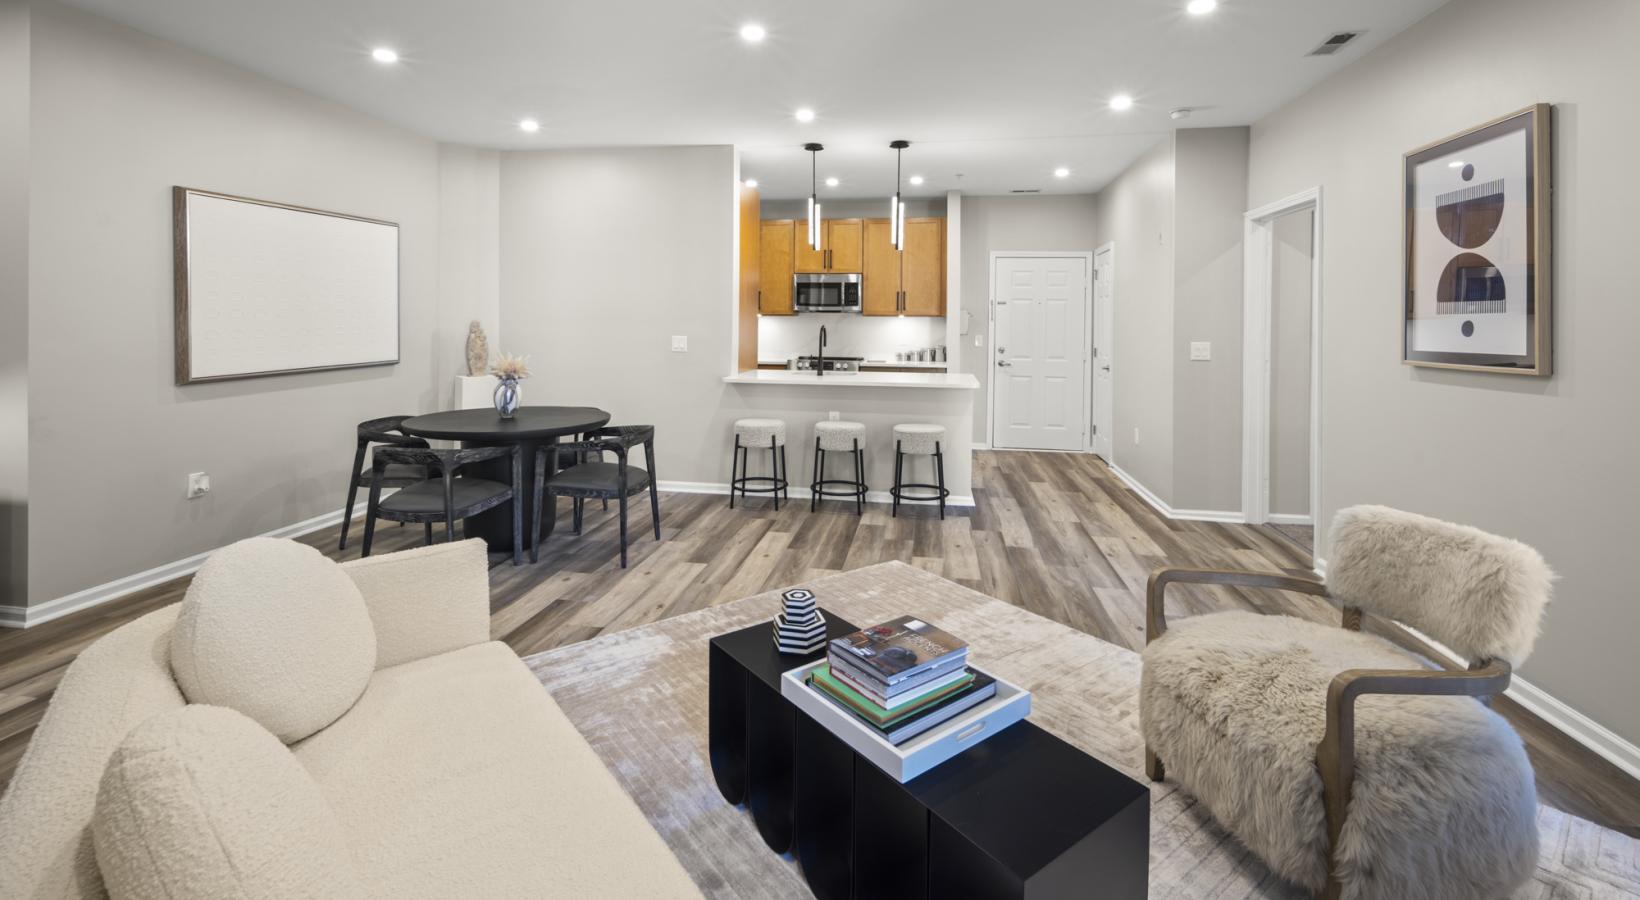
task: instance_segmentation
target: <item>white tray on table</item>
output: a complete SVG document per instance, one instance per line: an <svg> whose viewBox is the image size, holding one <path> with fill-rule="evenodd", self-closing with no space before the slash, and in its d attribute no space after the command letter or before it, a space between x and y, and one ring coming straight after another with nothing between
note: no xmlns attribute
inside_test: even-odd
<svg viewBox="0 0 1640 900"><path fill-rule="evenodd" d="M781 693L785 698L898 782L905 783L1024 718L1031 708L1031 693L995 675L996 695L897 746L876 730L806 683L809 673L826 662L821 661L785 672L781 680Z"/></svg>

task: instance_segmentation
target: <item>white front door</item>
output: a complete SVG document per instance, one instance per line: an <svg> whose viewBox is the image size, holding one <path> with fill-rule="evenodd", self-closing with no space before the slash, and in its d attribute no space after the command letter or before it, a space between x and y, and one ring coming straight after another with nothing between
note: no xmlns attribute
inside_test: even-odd
<svg viewBox="0 0 1640 900"><path fill-rule="evenodd" d="M1086 448L1087 318L1089 301L1087 260L1083 257L1001 257L995 260L993 369L995 405L993 447L1015 449L1081 450Z"/></svg>
<svg viewBox="0 0 1640 900"><path fill-rule="evenodd" d="M1092 435L1091 448L1107 462L1111 461L1113 427L1113 387L1112 376L1114 250L1109 244L1096 252L1094 259L1093 313L1094 317L1092 362L1093 370Z"/></svg>

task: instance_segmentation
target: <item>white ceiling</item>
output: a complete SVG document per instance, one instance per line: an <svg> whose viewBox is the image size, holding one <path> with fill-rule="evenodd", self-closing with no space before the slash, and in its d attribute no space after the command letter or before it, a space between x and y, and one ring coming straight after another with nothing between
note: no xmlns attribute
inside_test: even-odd
<svg viewBox="0 0 1640 900"><path fill-rule="evenodd" d="M1040 187L1044 194L1097 191L1171 128L1250 124L1442 4L1435 0L1223 0L1209 16L1191 17L1176 0L399 0L68 0L78 6L192 47L443 141L506 149L632 145L734 144L742 148L742 174L758 178L767 197L792 198L808 194L809 166L802 142L823 142L819 174L843 180L829 196L877 197L893 190L892 138L911 140L904 169L927 178L911 195L935 195L954 188L977 195ZM1332 58L1304 56L1332 32L1363 29L1367 33ZM742 43L736 29L749 20L765 25L770 36L759 46ZM368 51L379 44L395 47L403 61L390 67L373 62ZM1109 111L1105 101L1123 91L1138 101L1126 114ZM814 123L797 124L791 113L802 105L817 111ZM1182 105L1198 109L1186 122L1174 123L1167 112ZM541 132L524 135L516 125L525 116L540 119ZM1065 180L1050 175L1056 165L1073 170Z"/></svg>

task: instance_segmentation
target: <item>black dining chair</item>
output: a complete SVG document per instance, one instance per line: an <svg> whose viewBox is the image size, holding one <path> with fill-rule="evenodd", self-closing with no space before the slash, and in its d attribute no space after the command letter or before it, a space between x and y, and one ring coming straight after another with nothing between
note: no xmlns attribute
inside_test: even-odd
<svg viewBox="0 0 1640 900"><path fill-rule="evenodd" d="M654 427L645 425L603 427L584 436L582 441L538 449L535 462L535 504L531 561L538 560L540 542L543 495L551 497L566 496L574 500L573 532L581 534L585 499L594 499L618 501L621 567L627 567L627 499L648 489L656 541L661 538L657 488L655 478ZM554 449L559 452L558 462L562 465L566 452L574 463L549 476L547 469L548 451ZM631 448L642 444L648 470L629 464L628 455ZM604 462L604 453L615 453L616 463Z"/></svg>
<svg viewBox="0 0 1640 900"><path fill-rule="evenodd" d="M431 523L445 522L447 541L455 541L455 520L468 518L524 496L520 488L522 477L521 458L517 446L452 449L425 449L378 445L373 452L372 477L361 556L370 556L376 518L405 522L419 522L428 524L427 543L431 543ZM385 498L381 497L384 473L393 465L421 465L442 475L405 487ZM457 474L460 469L471 464L511 457L511 484ZM514 566L522 564L523 533L521 502L512 502Z"/></svg>
<svg viewBox="0 0 1640 900"><path fill-rule="evenodd" d="M425 449L430 446L425 440L404 434L401 429L402 423L412 416L398 415L368 420L358 424L356 453L347 493L346 506L341 526L338 550L345 550L357 492L359 485L369 483L373 476L373 469L364 462L367 449L373 444ZM394 464L384 474L382 487L404 487L427 480L430 476L426 465L404 465ZM426 539L431 544L432 526L430 522L426 526Z"/></svg>

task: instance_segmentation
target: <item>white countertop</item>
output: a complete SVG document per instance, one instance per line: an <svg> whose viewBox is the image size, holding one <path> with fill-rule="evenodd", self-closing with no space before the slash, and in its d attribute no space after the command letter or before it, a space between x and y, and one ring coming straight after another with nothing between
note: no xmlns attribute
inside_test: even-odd
<svg viewBox="0 0 1640 900"><path fill-rule="evenodd" d="M838 373L832 372L821 376L811 372L797 372L782 370L753 370L723 377L723 382L733 384L774 384L837 388L885 387L975 390L980 386L976 377L967 373L879 372Z"/></svg>

